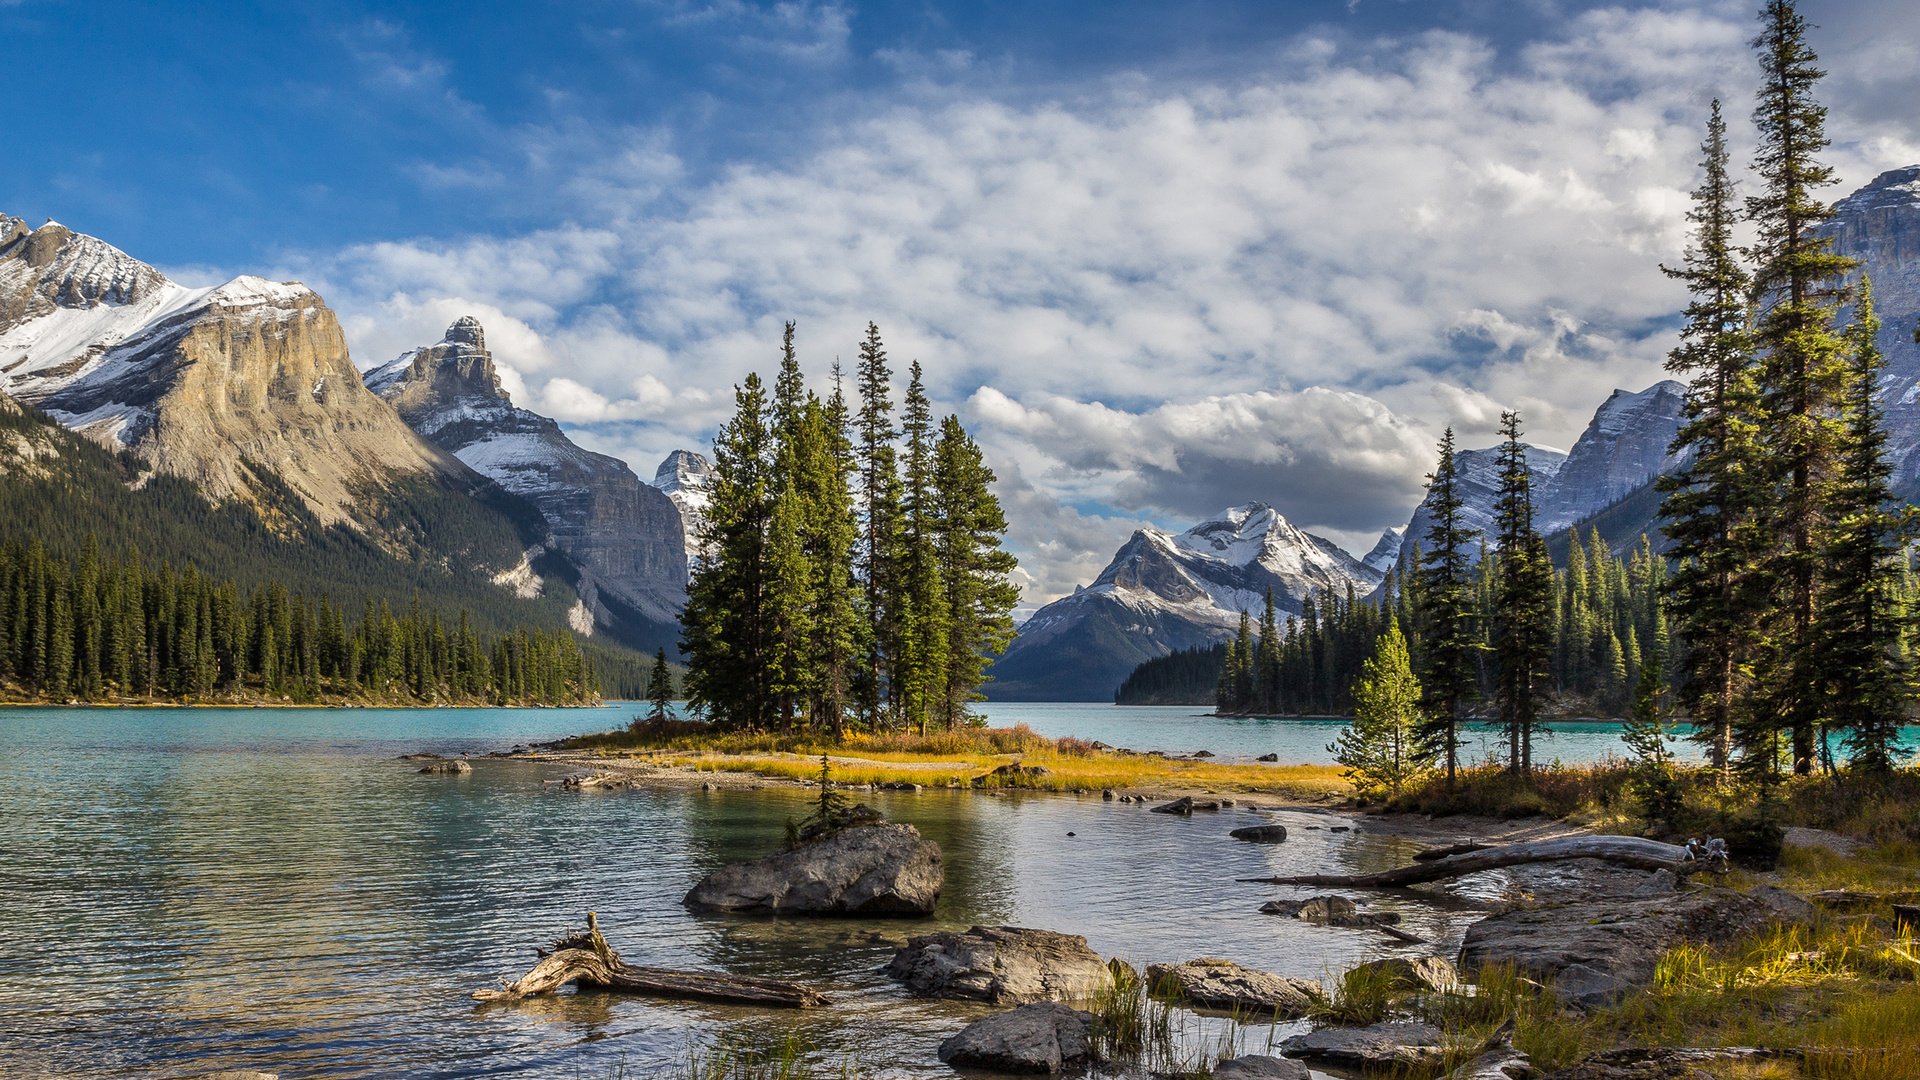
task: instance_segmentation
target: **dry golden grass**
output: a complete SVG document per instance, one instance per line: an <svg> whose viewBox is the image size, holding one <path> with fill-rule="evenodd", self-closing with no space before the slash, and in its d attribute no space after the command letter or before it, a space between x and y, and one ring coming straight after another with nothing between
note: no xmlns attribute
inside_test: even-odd
<svg viewBox="0 0 1920 1080"><path fill-rule="evenodd" d="M834 781L845 784L915 783L930 787L963 786L1006 787L1067 792L1100 790L1211 791L1224 794L1255 793L1316 800L1347 797L1353 791L1336 766L1218 763L1098 750L1082 739L1049 739L1022 725L1011 728L970 728L924 735L850 736L840 743L815 736L712 732L701 725L681 725L617 732L569 740L563 747L593 751L609 757L630 756L712 772L739 772L807 781L818 778L821 754L829 756ZM1042 775L991 776L994 769L1014 763L1046 770Z"/></svg>

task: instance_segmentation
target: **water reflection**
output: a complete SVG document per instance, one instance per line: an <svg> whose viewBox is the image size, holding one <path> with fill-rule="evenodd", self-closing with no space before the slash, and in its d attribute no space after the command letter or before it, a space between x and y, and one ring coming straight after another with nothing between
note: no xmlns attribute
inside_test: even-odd
<svg viewBox="0 0 1920 1080"><path fill-rule="evenodd" d="M1217 955L1291 975L1317 977L1404 947L1374 932L1310 926L1256 913L1265 900L1298 892L1235 882L1235 878L1380 868L1405 856L1405 840L1331 831L1336 817L1237 809L1185 819L1091 798L939 791L871 795L892 818L913 823L944 848L948 884L933 920L829 921L694 918L679 898L708 869L780 846L787 818L806 814L805 794L794 790L566 792L553 783L562 769L480 759L469 776L422 776L392 755L424 744L481 750L541 724L580 723L583 714L320 713L304 734L280 711L165 713L0 710L0 967L0 1075L161 1074L244 1066L299 1076L417 1075L674 1075L693 1047L728 1031L774 1041L799 1033L830 1063L850 1055L902 1077L952 1076L932 1055L939 1040L982 1011L959 1003L908 1000L876 971L906 935L938 927L1000 922L1084 933L1097 951L1142 964ZM594 909L613 944L634 962L804 979L832 994L831 1008L794 1015L580 993L506 1007L475 1007L468 993L526 970L537 946L578 923ZM1409 899L1385 898L1412 931L1450 950L1469 915ZM1284 845L1231 841L1230 828L1271 818L1291 829ZM448 734L465 718L488 736Z"/></svg>

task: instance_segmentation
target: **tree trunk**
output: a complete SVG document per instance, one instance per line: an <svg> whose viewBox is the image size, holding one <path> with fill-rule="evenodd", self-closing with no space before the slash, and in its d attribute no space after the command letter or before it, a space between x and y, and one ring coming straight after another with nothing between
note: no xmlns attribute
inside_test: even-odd
<svg viewBox="0 0 1920 1080"><path fill-rule="evenodd" d="M498 989L479 989L471 995L477 1002L508 1001L550 992L574 982L597 988L667 998L702 1000L780 1008L801 1008L827 1004L828 998L799 984L782 980L737 977L719 973L691 972L627 965L598 932L595 915L589 912L587 933L561 939L528 973Z"/></svg>
<svg viewBox="0 0 1920 1080"><path fill-rule="evenodd" d="M1703 866L1692 858L1684 847L1634 837L1614 836L1581 836L1539 842L1514 844L1458 854L1372 874L1342 875L1315 874L1286 877L1237 879L1244 883L1346 887L1398 887L1450 879L1484 871L1525 864L1593 859L1650 871L1665 869L1681 877Z"/></svg>

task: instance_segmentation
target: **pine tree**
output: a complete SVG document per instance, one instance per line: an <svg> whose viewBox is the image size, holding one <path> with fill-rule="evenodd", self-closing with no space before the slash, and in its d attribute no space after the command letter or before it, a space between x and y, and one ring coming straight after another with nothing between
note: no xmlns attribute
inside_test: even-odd
<svg viewBox="0 0 1920 1080"><path fill-rule="evenodd" d="M1356 788L1365 791L1382 790L1393 798L1432 767L1433 758L1420 731L1425 724L1421 687L1412 670L1405 638L1396 621L1390 621L1372 656L1366 660L1353 684L1354 721L1328 748Z"/></svg>
<svg viewBox="0 0 1920 1080"><path fill-rule="evenodd" d="M859 529L849 482L856 466L838 363L833 368L833 391L824 406L809 408L809 422L816 432L809 466L810 534L809 556L813 577L813 663L815 667L813 714L816 724L828 727L835 736L843 736L869 631L860 614L853 569Z"/></svg>
<svg viewBox="0 0 1920 1080"><path fill-rule="evenodd" d="M1633 705L1622 731L1622 739L1635 761L1635 785L1650 817L1671 829L1681 810L1681 793L1673 768L1673 726L1666 709L1668 689L1665 678L1665 642L1656 642L1646 653L1635 688Z"/></svg>
<svg viewBox="0 0 1920 1080"><path fill-rule="evenodd" d="M1473 579L1468 546L1477 534L1461 521L1464 502L1458 487L1453 429L1447 428L1441 440L1437 468L1427 477L1432 523L1426 534L1427 551L1420 571L1418 625L1423 644L1424 666L1421 682L1425 692L1428 718L1422 730L1424 749L1443 764L1448 791L1455 787L1459 761L1459 729L1476 680L1475 653L1478 646L1473 625Z"/></svg>
<svg viewBox="0 0 1920 1080"><path fill-rule="evenodd" d="M902 524L895 605L900 614L895 650L895 711L907 726L917 726L924 734L936 699L944 690L949 616L946 607L946 590L936 548L935 436L930 404L925 391L920 363L910 364L910 379L903 403L902 433L906 441L902 495Z"/></svg>
<svg viewBox="0 0 1920 1080"><path fill-rule="evenodd" d="M855 687L865 724L876 729L884 723L882 704L889 691L901 628L897 603L902 521L901 492L894 441L898 434L891 424L891 374L877 325L870 322L860 350L856 376L861 403L855 423L856 457L860 474L861 524L862 536L858 574L864 586L865 618L873 630L867 641L868 653Z"/></svg>
<svg viewBox="0 0 1920 1080"><path fill-rule="evenodd" d="M1830 507L1832 527L1825 552L1817 648L1825 668L1831 723L1844 733L1845 747L1856 769L1886 773L1906 754L1898 739L1912 692L1911 677L1902 652L1905 622L1897 604L1902 572L1898 522L1889 509L1894 501L1886 452L1887 437L1875 395L1884 361L1875 341L1881 324L1874 310L1871 283L1863 280L1849 340L1852 357L1851 383L1846 396L1846 431Z"/></svg>
<svg viewBox="0 0 1920 1080"><path fill-rule="evenodd" d="M1541 698L1550 676L1553 632L1553 571L1544 540L1534 528L1530 470L1516 412L1502 413L1503 444L1500 455L1500 486L1495 505L1495 527L1499 546L1498 573L1491 628L1497 665L1495 697L1501 724L1509 745L1508 769L1521 777L1531 774L1533 736L1538 726Z"/></svg>
<svg viewBox="0 0 1920 1080"><path fill-rule="evenodd" d="M977 689L986 679L987 665L1011 643L1015 631L1012 612L1019 600L1019 588L1010 580L1016 561L1001 546L1008 524L991 486L996 481L977 444L968 436L957 417L950 415L942 420L934 467L936 555L945 592L946 655L941 666L944 682L938 695L939 720L949 728L968 722L967 706L978 697Z"/></svg>
<svg viewBox="0 0 1920 1080"><path fill-rule="evenodd" d="M820 433L808 414L804 382L794 346L795 324L790 320L784 327L781 359L771 409L773 452L769 482L771 497L764 547L766 673L774 721L782 730L791 730L802 706L811 701L815 674L815 603L816 569L810 557L811 510L816 485L810 472L827 464L817 443Z"/></svg>
<svg viewBox="0 0 1920 1080"><path fill-rule="evenodd" d="M1282 647L1277 622L1277 611L1273 591L1270 585L1266 591L1263 613L1260 620L1252 674L1252 698L1249 711L1271 715L1281 712Z"/></svg>
<svg viewBox="0 0 1920 1080"><path fill-rule="evenodd" d="M667 721L671 716L671 703L673 699L672 677L663 647L656 652L647 687L647 695L650 705L647 720L657 723Z"/></svg>
<svg viewBox="0 0 1920 1080"><path fill-rule="evenodd" d="M767 574L767 531L772 508L770 466L772 443L765 390L757 374L749 374L735 392L736 414L720 431L714 443L714 478L700 546L710 553L689 583L681 646L689 665L685 690L691 706L730 726L767 729L773 720Z"/></svg>
<svg viewBox="0 0 1920 1080"><path fill-rule="evenodd" d="M1791 0L1770 0L1761 11L1762 31L1754 40L1764 79L1754 117L1761 138L1754 165L1762 190L1746 200L1747 214L1756 227L1754 286L1762 304L1753 338L1762 358L1765 457L1774 470L1776 491L1764 520L1773 545L1769 571L1775 579L1773 630L1760 655L1765 702L1760 715L1773 718L1791 736L1791 763L1795 774L1811 773L1824 700L1824 675L1817 630L1820 566L1829 519L1827 501L1842 430L1837 417L1847 382L1846 345L1833 323L1846 292L1837 284L1857 263L1833 253L1831 241L1817 230L1831 214L1815 193L1835 181L1831 170L1816 157L1829 144L1824 133L1825 108L1813 99L1813 89L1823 74L1805 40L1807 25Z"/></svg>

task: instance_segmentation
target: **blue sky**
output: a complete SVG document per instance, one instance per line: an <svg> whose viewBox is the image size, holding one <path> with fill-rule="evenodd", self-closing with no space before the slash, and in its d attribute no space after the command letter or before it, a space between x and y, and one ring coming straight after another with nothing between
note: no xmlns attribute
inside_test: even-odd
<svg viewBox="0 0 1920 1080"><path fill-rule="evenodd" d="M1441 425L1484 444L1502 407L1520 407L1541 442L1566 445L1610 389L1653 381L1680 302L1656 265L1676 256L1706 100L1724 94L1740 142L1752 90L1752 0L1601 4L1555 0L1023 3L702 2L174 4L0 0L0 38L9 44L0 211L95 233L190 282L251 272L309 281L339 310L362 368L431 340L459 313L482 318L517 401L559 417L584 444L626 457L644 476L668 449L704 442L743 372L770 364L781 319L795 317L812 371L851 353L867 318L879 320L897 360L923 359L939 403L970 422L999 470L1034 602L1086 580L1139 523L1178 524L1251 497L1362 551L1380 527L1403 522ZM1920 158L1920 19L1903 0L1810 0L1843 189Z"/></svg>

